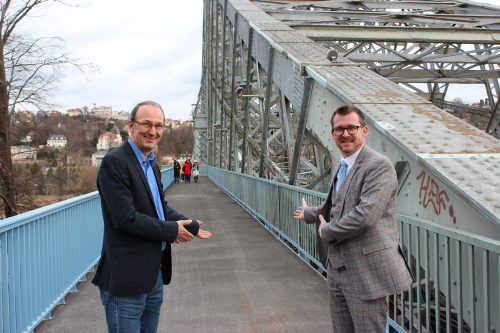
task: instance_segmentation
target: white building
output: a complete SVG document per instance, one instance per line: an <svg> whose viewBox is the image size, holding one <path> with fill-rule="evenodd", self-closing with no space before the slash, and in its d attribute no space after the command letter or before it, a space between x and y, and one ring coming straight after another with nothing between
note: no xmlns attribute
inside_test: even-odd
<svg viewBox="0 0 500 333"><path fill-rule="evenodd" d="M165 118L165 126L168 127L172 127L170 128L175 129L181 126L181 121L179 120L175 120L167 118L166 120Z"/></svg>
<svg viewBox="0 0 500 333"><path fill-rule="evenodd" d="M58 134L56 135L50 135L47 141L47 146L53 148L65 148L67 145L67 140L65 136L63 135Z"/></svg>
<svg viewBox="0 0 500 333"><path fill-rule="evenodd" d="M99 152L95 152L92 156L92 166L95 167L100 167L102 160L107 153L107 151L97 151Z"/></svg>
<svg viewBox="0 0 500 333"><path fill-rule="evenodd" d="M112 107L108 107L104 106L97 107L95 103L94 102L94 106L91 108L90 113L96 117L100 118L109 119L113 116Z"/></svg>
<svg viewBox="0 0 500 333"><path fill-rule="evenodd" d="M114 112L112 118L118 120L129 120L130 116L131 115L127 112L122 111L118 112Z"/></svg>
<svg viewBox="0 0 500 333"><path fill-rule="evenodd" d="M114 148L119 147L122 143L122 139L117 129L117 133L107 132L101 134L98 139L97 146L98 147L96 147L98 151L108 151L112 148Z"/></svg>
<svg viewBox="0 0 500 333"><path fill-rule="evenodd" d="M37 152L35 148L22 145L24 146L11 146L11 154L12 160L26 160L30 159L35 160L37 159Z"/></svg>
<svg viewBox="0 0 500 333"><path fill-rule="evenodd" d="M74 108L72 109L68 109L67 111L67 115L70 117L75 117L82 116L83 114L82 110L78 108Z"/></svg>

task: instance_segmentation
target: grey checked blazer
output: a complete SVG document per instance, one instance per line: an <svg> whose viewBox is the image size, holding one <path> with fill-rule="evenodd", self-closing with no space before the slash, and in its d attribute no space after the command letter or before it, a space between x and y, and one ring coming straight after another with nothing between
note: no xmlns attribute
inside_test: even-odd
<svg viewBox="0 0 500 333"><path fill-rule="evenodd" d="M337 193L335 193L335 176L327 200L320 206L305 208L304 215L306 223L319 223L319 213L329 222L321 231L323 246L327 247L327 260L334 269L345 266L347 272L353 285L359 292L359 297L364 300L369 300L384 297L408 289L413 279L399 244L398 228L395 220L396 206L397 179L395 170L390 160L383 155L371 149L365 144L361 150L354 164Z"/></svg>

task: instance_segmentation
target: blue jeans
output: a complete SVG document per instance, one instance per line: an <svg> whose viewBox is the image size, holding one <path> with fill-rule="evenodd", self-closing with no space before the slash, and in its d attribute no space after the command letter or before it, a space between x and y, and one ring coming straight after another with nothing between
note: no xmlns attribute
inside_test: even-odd
<svg viewBox="0 0 500 333"><path fill-rule="evenodd" d="M153 333L157 331L161 306L163 299L163 285L161 273L159 273L156 284L150 292L135 296L122 296L110 294L107 290L100 288L101 301L104 306L106 319L109 333Z"/></svg>

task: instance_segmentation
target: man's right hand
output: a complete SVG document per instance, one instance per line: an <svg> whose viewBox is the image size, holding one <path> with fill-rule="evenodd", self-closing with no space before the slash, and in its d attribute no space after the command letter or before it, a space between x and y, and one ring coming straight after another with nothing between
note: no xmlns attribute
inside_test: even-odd
<svg viewBox="0 0 500 333"><path fill-rule="evenodd" d="M296 219L304 219L304 209L308 206L305 200L305 198L302 198L302 206L297 208L294 213L294 216L292 216Z"/></svg>
<svg viewBox="0 0 500 333"><path fill-rule="evenodd" d="M192 220L181 220L177 221L178 225L178 234L176 239L175 240L176 243L186 242L191 241L194 237L190 232L185 229L184 225L186 225L192 223Z"/></svg>

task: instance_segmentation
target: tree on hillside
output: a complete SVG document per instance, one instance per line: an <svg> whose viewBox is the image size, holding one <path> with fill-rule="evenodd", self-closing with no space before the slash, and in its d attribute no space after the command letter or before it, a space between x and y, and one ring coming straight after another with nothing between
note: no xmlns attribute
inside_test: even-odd
<svg viewBox="0 0 500 333"><path fill-rule="evenodd" d="M89 65L82 65L62 50L62 41L58 38L54 37L34 38L25 33L20 32L21 23L37 9L54 2L65 4L63 1L45 0L0 0L0 198L4 208L4 213L6 217L17 214L17 203L15 183L10 150L10 118L18 106L29 106L42 110L50 107L47 98L57 82L62 76L64 66L71 65L81 70L87 69Z"/></svg>
<svg viewBox="0 0 500 333"><path fill-rule="evenodd" d="M194 144L193 132L191 127L180 127L175 129L171 129L168 133L165 134L163 138L160 142L158 146L159 152L163 155L175 155L177 156L184 152L192 152Z"/></svg>

